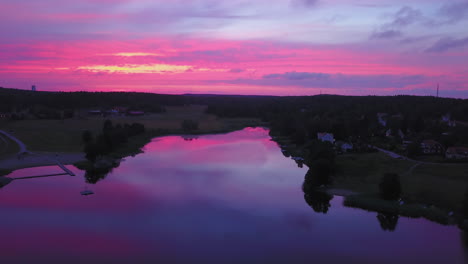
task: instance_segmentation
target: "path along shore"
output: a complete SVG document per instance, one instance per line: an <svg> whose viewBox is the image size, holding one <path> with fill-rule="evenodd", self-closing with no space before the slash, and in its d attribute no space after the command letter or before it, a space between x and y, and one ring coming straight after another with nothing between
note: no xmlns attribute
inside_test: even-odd
<svg viewBox="0 0 468 264"><path fill-rule="evenodd" d="M20 149L18 154L7 157L0 160L0 169L12 171L18 169L36 167L53 165L57 164L56 160L59 160L61 163L66 165L75 163L81 161L85 160L84 153L61 153L39 152L34 152L28 151L26 145L20 140L14 136L10 133L0 130L0 133L9 138L13 141L17 143Z"/></svg>

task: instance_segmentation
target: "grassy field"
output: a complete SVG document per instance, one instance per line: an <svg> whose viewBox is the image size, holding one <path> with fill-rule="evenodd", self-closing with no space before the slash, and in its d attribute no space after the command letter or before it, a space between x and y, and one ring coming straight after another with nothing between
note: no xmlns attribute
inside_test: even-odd
<svg viewBox="0 0 468 264"><path fill-rule="evenodd" d="M416 166L415 162L390 158L386 155L382 153L371 153L367 154L350 154L342 155L337 157L337 172L334 185L337 188L341 188L372 195L376 195L378 191L378 185L384 173L391 172L399 174L403 192L403 198L407 201L417 203L423 203L427 205L432 205L449 210L456 210L460 208L463 198L468 186L468 164L420 164Z"/></svg>
<svg viewBox="0 0 468 264"><path fill-rule="evenodd" d="M0 134L0 159L4 157L10 156L14 154L18 153L19 149L18 145L7 137L2 134Z"/></svg>
<svg viewBox="0 0 468 264"><path fill-rule="evenodd" d="M254 119L220 119L213 115L205 114L206 106L186 106L184 107L167 107L167 112L160 114L151 114L139 117L90 117L83 119L51 120L27 120L6 122L0 123L0 129L8 131L13 131L13 134L27 145L28 149L34 151L59 152L81 152L83 148L81 137L83 131L88 130L92 131L94 135L99 134L106 119L112 120L114 124L132 123L136 122L144 124L147 130L163 129L175 133L182 133L181 126L181 122L186 119L197 121L199 124L199 129L196 133L210 133L235 130L240 129L246 126L259 124L259 121Z"/></svg>

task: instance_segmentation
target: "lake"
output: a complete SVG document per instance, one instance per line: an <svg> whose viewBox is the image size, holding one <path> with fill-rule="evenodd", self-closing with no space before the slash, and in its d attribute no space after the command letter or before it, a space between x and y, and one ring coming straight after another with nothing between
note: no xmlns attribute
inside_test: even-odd
<svg viewBox="0 0 468 264"><path fill-rule="evenodd" d="M466 263L468 238L456 226L445 226L422 219L416 219L379 216L375 213L343 206L343 197L330 197L320 204L305 200L302 186L307 167L299 168L295 161L284 156L275 142L271 141L266 128L247 128L243 130L226 134L191 137L171 136L156 138L144 148L144 153L133 157L129 157L104 178L85 177L85 173L71 166L66 166L78 175L15 180L0 189L0 203L2 231L0 237L1 263ZM15 171L7 177L14 178L60 173L59 167L41 167ZM80 191L92 191L94 195L82 196Z"/></svg>

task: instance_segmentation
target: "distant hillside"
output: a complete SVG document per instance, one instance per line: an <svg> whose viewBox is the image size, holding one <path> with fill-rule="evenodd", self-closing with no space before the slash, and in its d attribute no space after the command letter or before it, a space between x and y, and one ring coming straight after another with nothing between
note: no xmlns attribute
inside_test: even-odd
<svg viewBox="0 0 468 264"><path fill-rule="evenodd" d="M191 104L201 104L208 105L208 111L219 116L234 117L259 117L270 121L273 116L289 113L307 113L307 117L320 116L347 118L359 118L364 115L373 116L378 112L393 114L402 114L406 116L419 116L435 119L450 112L453 119L464 121L468 121L468 100L415 96L343 96L329 95L281 97L275 96L207 95L168 95L149 93L125 92L47 92L0 88L0 112L7 112L16 109L22 109L38 105L55 109L107 108L117 106L123 106L150 111L161 106L169 106Z"/></svg>

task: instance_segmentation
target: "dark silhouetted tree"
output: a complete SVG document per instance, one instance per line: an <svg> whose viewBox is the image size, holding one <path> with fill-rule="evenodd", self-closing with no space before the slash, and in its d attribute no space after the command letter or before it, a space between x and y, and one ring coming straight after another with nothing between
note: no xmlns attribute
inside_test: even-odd
<svg viewBox="0 0 468 264"><path fill-rule="evenodd" d="M86 144L88 144L92 142L93 141L93 137L91 132L88 130L84 131L83 130L82 137L82 141Z"/></svg>
<svg viewBox="0 0 468 264"><path fill-rule="evenodd" d="M379 222L382 229L382 230L387 231L394 231L396 228L398 222L399 216L395 214L379 213L378 212L377 218Z"/></svg>
<svg viewBox="0 0 468 264"><path fill-rule="evenodd" d="M198 123L196 121L190 120L183 120L181 126L184 132L191 132L193 131L198 130Z"/></svg>
<svg viewBox="0 0 468 264"><path fill-rule="evenodd" d="M400 198L401 194L401 186L399 178L399 175L394 173L385 173L379 185L379 193L382 199L389 200L396 200Z"/></svg>
<svg viewBox="0 0 468 264"><path fill-rule="evenodd" d="M313 190L312 191L305 193L304 194L304 198L307 203L315 212L320 213L326 214L331 206L330 202L333 198L333 196L325 192Z"/></svg>

